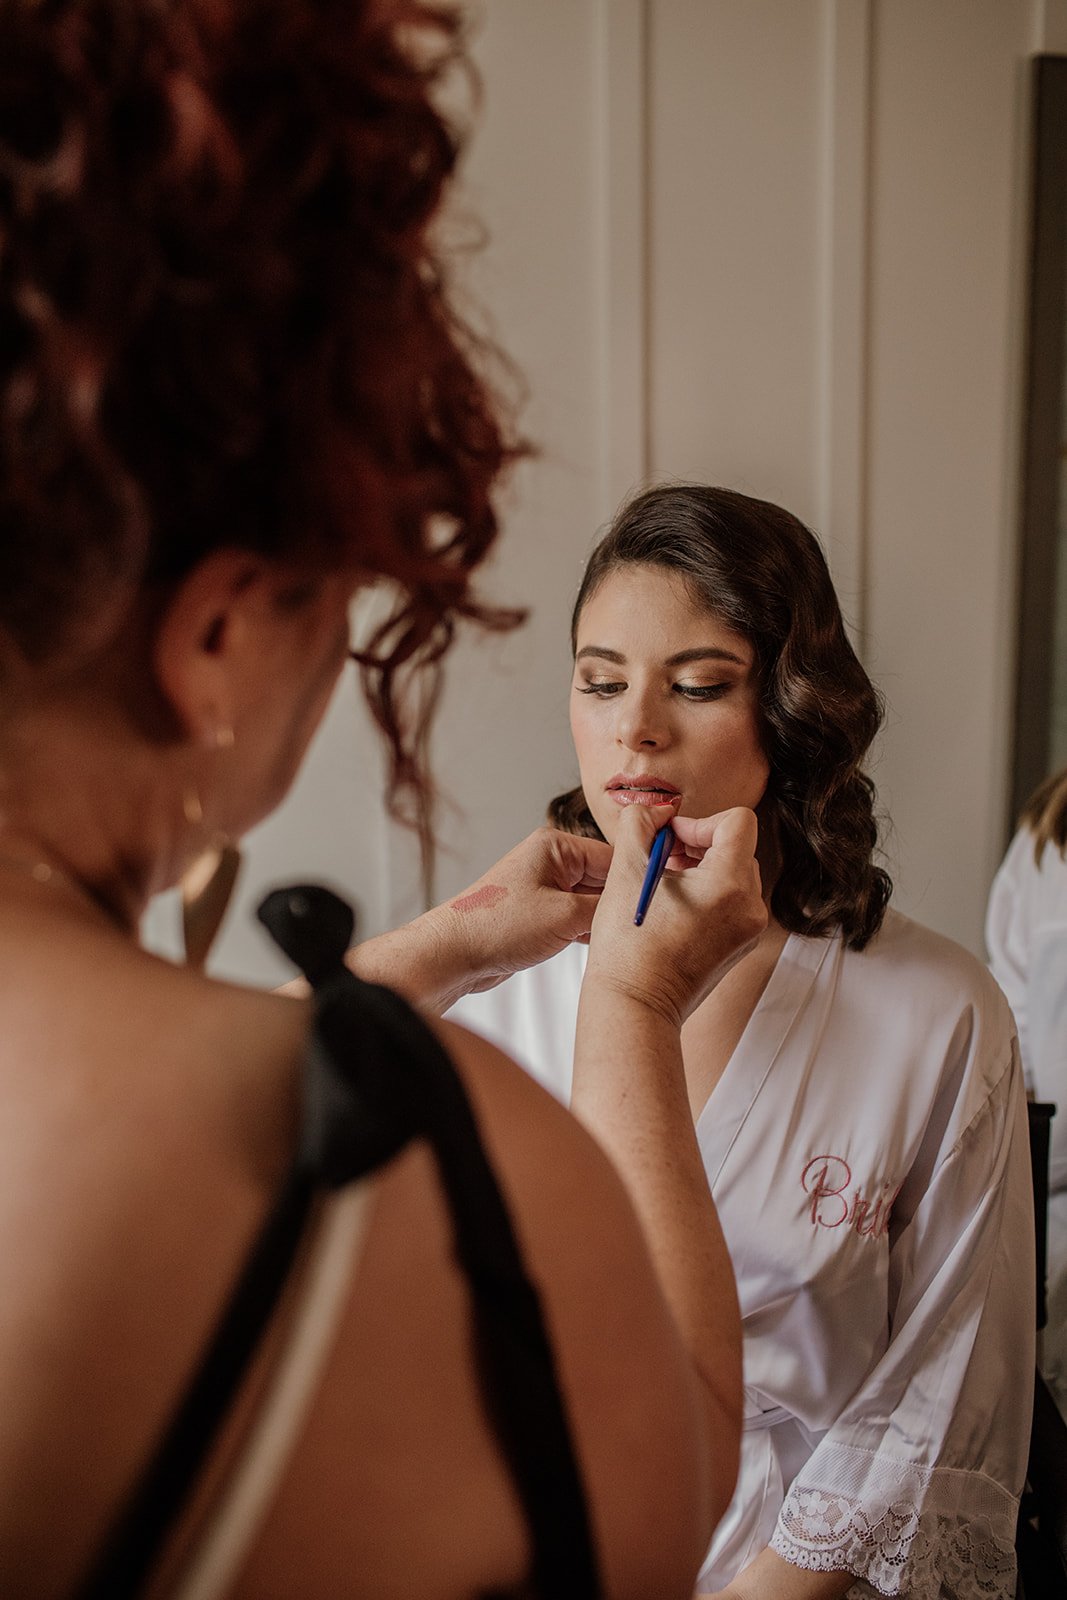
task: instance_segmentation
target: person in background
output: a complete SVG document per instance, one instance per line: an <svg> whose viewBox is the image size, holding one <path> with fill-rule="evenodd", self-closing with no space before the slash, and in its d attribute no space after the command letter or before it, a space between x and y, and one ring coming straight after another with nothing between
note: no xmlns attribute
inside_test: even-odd
<svg viewBox="0 0 1067 1600"><path fill-rule="evenodd" d="M733 1600L806 1600L878 1593L933 1600L1015 1597L1015 1517L1025 1469L1033 1368L1033 1223L1025 1107L1012 1018L989 974L964 950L887 907L891 883L875 861L874 791L862 767L881 717L878 696L849 644L825 560L813 535L783 508L726 489L666 483L625 504L587 563L573 612L571 725L582 783L549 806L550 821L585 838L619 841L636 811L668 805L677 813L677 859L687 855L695 817L737 805L755 809L769 922L758 942L684 1024L681 1041L691 1115L737 1277L744 1324L745 1421L738 1489L711 1545L697 1588ZM576 944L487 994L469 997L452 1013L500 1042L580 1112L586 1100L579 1070L567 1068L595 959ZM667 873L641 930L650 936L686 877Z"/></svg>
<svg viewBox="0 0 1067 1600"><path fill-rule="evenodd" d="M1046 779L1026 803L1017 830L992 885L987 909L986 940L991 969L1008 999L1016 1020L1027 1091L1035 1100L1055 1104L1050 1136L1047 1253L1048 1283L1047 1322L1041 1337L1040 1366L1061 1411L1067 1419L1067 858L1067 768Z"/></svg>
<svg viewBox="0 0 1067 1600"><path fill-rule="evenodd" d="M0 1103L0 1593L20 1600L247 1597L254 1600L686 1597L736 1475L741 1349L734 1283L684 1103L680 1025L764 927L752 815L739 808L689 827L694 867L639 942L631 917L655 818L634 811L615 845L543 831L516 848L481 887L354 954L361 980L344 969L344 909L307 889L282 896L263 916L304 954L315 1002L238 988L145 953L136 933L148 897L184 880L192 956L203 958L235 842L285 795L349 654L349 602L368 583L394 586L398 609L359 658L391 755L394 792L423 804L428 784L403 679L439 661L459 618L499 621L471 592L471 575L497 533L492 491L517 447L447 300L435 226L459 145L436 100L449 69L465 65L460 19L449 9L395 0L0 0ZM449 1024L430 1024L381 982L431 1010L579 938L590 938L589 1017L578 1055L594 1132L620 1156L622 1182L587 1131L496 1050Z"/></svg>

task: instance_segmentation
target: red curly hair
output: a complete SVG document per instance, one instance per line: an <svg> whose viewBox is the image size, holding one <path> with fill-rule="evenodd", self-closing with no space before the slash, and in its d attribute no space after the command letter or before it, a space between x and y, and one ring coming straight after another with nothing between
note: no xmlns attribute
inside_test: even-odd
<svg viewBox="0 0 1067 1600"><path fill-rule="evenodd" d="M488 610L471 595L470 576L497 534L491 491L521 447L482 371L484 350L448 307L445 267L432 228L462 141L434 101L445 74L464 62L462 29L451 8L392 0L0 0L0 630L10 659L41 663L75 658L115 632L136 592L177 580L211 550L232 545L297 562L309 572L348 569L398 586L399 604L360 657L368 699L392 749L391 806L426 825L428 788L422 759L436 668L459 616L506 627L516 614ZM413 707L400 686L412 667L431 663L430 689Z"/></svg>

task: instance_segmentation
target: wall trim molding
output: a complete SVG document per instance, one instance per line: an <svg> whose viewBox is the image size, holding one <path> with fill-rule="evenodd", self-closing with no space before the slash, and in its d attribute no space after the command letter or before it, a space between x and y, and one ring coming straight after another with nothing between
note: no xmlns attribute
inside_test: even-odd
<svg viewBox="0 0 1067 1600"><path fill-rule="evenodd" d="M816 386L819 426L818 511L821 534L856 645L862 656L867 619L867 483L869 440L869 289L871 241L871 128L873 53L872 0L822 0L823 74L818 343Z"/></svg>
<svg viewBox="0 0 1067 1600"><path fill-rule="evenodd" d="M648 96L649 0L594 0L598 67L595 155L597 172L597 262L598 266L601 421L600 497L606 521L631 489L648 476L650 466L649 341L649 139Z"/></svg>

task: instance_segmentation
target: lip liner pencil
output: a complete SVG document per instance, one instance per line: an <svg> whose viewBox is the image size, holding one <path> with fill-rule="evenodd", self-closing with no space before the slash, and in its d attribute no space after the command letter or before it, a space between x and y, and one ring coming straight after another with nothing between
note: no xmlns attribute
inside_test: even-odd
<svg viewBox="0 0 1067 1600"><path fill-rule="evenodd" d="M654 893L661 880L670 854L674 836L671 824L667 823L656 832L650 851L648 864L642 885L634 918L634 926L640 926L643 922Z"/></svg>

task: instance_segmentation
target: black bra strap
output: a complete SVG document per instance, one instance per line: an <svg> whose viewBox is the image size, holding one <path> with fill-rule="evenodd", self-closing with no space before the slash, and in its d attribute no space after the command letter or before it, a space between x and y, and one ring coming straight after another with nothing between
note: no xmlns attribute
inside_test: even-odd
<svg viewBox="0 0 1067 1600"><path fill-rule="evenodd" d="M323 1130L315 1156L317 1168L340 1182L355 1137L387 1146L391 1138L422 1136L432 1144L452 1215L457 1254L471 1285L477 1364L485 1404L523 1506L531 1535L533 1585L542 1600L596 1600L601 1590L587 1502L539 1296L526 1271L505 1200L489 1162L464 1087L440 1041L414 1011L389 990L362 982L344 964L352 933L352 912L336 896L321 888L300 887L272 894L258 912L278 943L307 974L317 994L316 1029L330 1086L319 1090L325 1103L338 1107L346 1090L351 1097L350 1116L317 1119ZM329 1126L347 1131L338 1148L330 1150Z"/></svg>
<svg viewBox="0 0 1067 1600"><path fill-rule="evenodd" d="M388 1045L392 1070L414 1073L424 1132L432 1144L453 1217L457 1253L471 1286L478 1371L486 1409L506 1459L527 1518L533 1552L532 1573L534 1591L545 1600L595 1600L601 1591L586 1498L539 1295L527 1274L503 1194L488 1160L466 1093L446 1052L422 1020L392 993L352 979L361 1017L375 1019L369 1036Z"/></svg>

